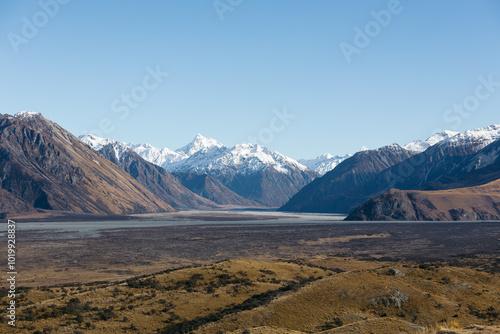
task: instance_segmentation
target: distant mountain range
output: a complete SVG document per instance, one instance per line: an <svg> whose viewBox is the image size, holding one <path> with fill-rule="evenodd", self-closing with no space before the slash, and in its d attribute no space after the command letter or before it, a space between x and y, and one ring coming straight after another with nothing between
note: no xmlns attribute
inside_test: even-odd
<svg viewBox="0 0 500 334"><path fill-rule="evenodd" d="M205 174L178 173L174 176L163 168L145 160L129 147L135 147L129 144L123 143L110 139L104 139L88 134L79 137L81 141L87 144L106 158L119 166L140 182L151 189L169 204L178 209L208 209L218 207L218 204L225 205L258 206L257 203L243 198L232 191L213 178Z"/></svg>
<svg viewBox="0 0 500 334"><path fill-rule="evenodd" d="M255 144L239 144L232 147L226 147L214 139L205 137L198 134L192 142L181 148L174 151L167 148L159 149L147 144L137 144L115 143L115 145L130 148L144 159L176 175L179 180L187 187L199 194L220 203L222 198L231 198L230 202L222 204L259 205L274 207L281 206L292 196L304 186L320 175L297 161L265 147ZM92 147L97 149L114 141L84 134L81 139ZM209 179L194 181L193 175L203 176L208 174Z"/></svg>
<svg viewBox="0 0 500 334"><path fill-rule="evenodd" d="M0 214L25 213L46 210L102 214L121 214L161 212L196 209L213 210L235 206L253 207L257 206L278 207L280 211L302 212L343 213L348 215L347 220L500 220L500 124L463 132L442 131L425 140L417 140L403 146L393 144L371 150L364 148L353 155L337 156L326 154L315 159L298 161L256 144L243 144L227 147L213 139L197 135L193 141L177 150L159 149L147 144L131 144L89 135L80 136L80 140L58 125L37 113L21 112L13 116L0 113Z"/></svg>

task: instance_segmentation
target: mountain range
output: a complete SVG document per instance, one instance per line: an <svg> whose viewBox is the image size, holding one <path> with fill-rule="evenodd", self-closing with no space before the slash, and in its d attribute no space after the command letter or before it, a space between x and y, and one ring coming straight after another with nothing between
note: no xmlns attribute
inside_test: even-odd
<svg viewBox="0 0 500 334"><path fill-rule="evenodd" d="M417 190L426 191L430 190L455 189L455 193L460 193L462 188L469 186L479 186L489 181L493 181L500 176L496 172L499 166L494 164L499 158L500 125L494 125L485 128L456 133L447 131L435 135L423 142L419 141L408 144L404 147L394 144L375 150L360 152L338 165L335 169L305 187L292 198L281 210L304 212L335 212L352 213L348 219L379 220L402 219L401 211L408 212L405 208L411 203L415 207L429 202L421 196L409 196L395 190ZM451 215L450 210L466 210L463 205L455 204L452 200L446 212L442 212L446 206L436 206L426 211L435 211L432 215L413 215L406 218L415 220L440 219L456 220L460 217ZM496 211L480 209L476 214L470 212L462 217L487 217L486 210L495 216ZM386 208L399 206L399 214L389 214L393 211ZM479 192L487 188L471 189ZM489 187L488 192L495 187ZM441 193L442 197L448 193Z"/></svg>
<svg viewBox="0 0 500 334"><path fill-rule="evenodd" d="M176 150L159 149L147 144L124 143L87 134L77 138L55 123L34 112L22 112L15 115L0 114L0 214L35 212L43 210L100 214L121 214L161 212L180 210L218 210L229 206L252 207L277 207L282 211L300 212L345 213L349 220L500 220L500 124L462 132L443 131L423 140L417 140L403 146L394 144L371 150L364 148L352 155L336 156L326 154L314 159L298 161L257 144L242 144L226 147L215 139L197 135L192 142Z"/></svg>
<svg viewBox="0 0 500 334"><path fill-rule="evenodd" d="M147 144L131 144L115 142L116 150L126 147L131 149L145 160L165 169L173 174L187 187L198 194L222 204L251 205L259 205L271 207L277 207L282 205L291 197L304 186L321 175L295 160L257 144L238 144L232 147L226 147L214 139L204 137L199 133L190 144L174 151L167 148L159 149ZM105 139L90 135L84 135L79 138L94 148L98 149L114 141L110 139ZM230 198L229 203L222 198ZM195 176L203 176L203 178L195 178Z"/></svg>

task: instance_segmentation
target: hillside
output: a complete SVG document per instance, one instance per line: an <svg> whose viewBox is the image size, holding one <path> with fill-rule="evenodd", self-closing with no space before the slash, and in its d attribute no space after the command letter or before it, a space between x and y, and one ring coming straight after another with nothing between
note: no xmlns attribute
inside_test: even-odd
<svg viewBox="0 0 500 334"><path fill-rule="evenodd" d="M375 194L373 189L365 187L365 184L374 179L383 171L411 157L413 153L396 144L394 144L374 150L361 151L340 163L336 168L305 186L284 205L280 209L280 211L305 212L317 212L348 213L361 204L370 198Z"/></svg>
<svg viewBox="0 0 500 334"><path fill-rule="evenodd" d="M355 210L345 220L368 220L381 221L392 220L417 221L490 220L500 220L500 179L481 186L431 191L407 191L394 189L372 199Z"/></svg>
<svg viewBox="0 0 500 334"><path fill-rule="evenodd" d="M371 333L377 334L414 333L434 333L440 328L463 328L476 325L480 328L499 325L500 278L492 274L464 268L422 265L356 261L338 258L330 258L317 261L320 265L306 262L268 262L249 260L225 261L205 266L164 271L153 275L132 278L116 283L105 282L22 289L18 297L24 301L18 312L20 333L46 332L57 333L117 333L130 332L153 333L270 333L320 333L324 334ZM5 331L8 324L1 322L0 330Z"/></svg>
<svg viewBox="0 0 500 334"><path fill-rule="evenodd" d="M2 181L2 188L11 195L1 199L2 205L9 213L36 209L55 210L104 214L115 214L174 211L174 209L142 186L121 169L92 150L63 128L38 114L30 112L24 112L13 116L0 114L0 177Z"/></svg>

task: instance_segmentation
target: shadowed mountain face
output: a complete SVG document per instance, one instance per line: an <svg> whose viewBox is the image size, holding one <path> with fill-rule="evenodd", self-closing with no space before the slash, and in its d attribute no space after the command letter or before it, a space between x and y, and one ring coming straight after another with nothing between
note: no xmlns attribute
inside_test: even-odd
<svg viewBox="0 0 500 334"><path fill-rule="evenodd" d="M194 193L184 186L171 174L162 168L146 161L133 151L127 148L121 148L111 143L104 146L98 151L106 158L119 166L128 173L138 182L158 197L176 209L212 209L220 207L215 203ZM122 153L117 155L117 150L123 149Z"/></svg>
<svg viewBox="0 0 500 334"><path fill-rule="evenodd" d="M460 163L455 164L453 168L442 170L442 176L433 179L414 190L405 190L393 189L379 196L373 198L353 211L347 220L496 220L500 219L500 141L496 141L474 154L465 156ZM424 167L424 171L429 169Z"/></svg>
<svg viewBox="0 0 500 334"><path fill-rule="evenodd" d="M287 173L280 172L271 167L259 171L247 174L242 174L235 172L223 173L211 171L209 173L227 187L241 196L265 206L275 207L279 207L306 185L316 178L319 174L310 170L297 170Z"/></svg>
<svg viewBox="0 0 500 334"><path fill-rule="evenodd" d="M249 200L240 196L225 186L219 181L207 174L181 173L173 173L174 176L187 188L196 194L211 200L216 203L222 205L256 206L260 205L257 202Z"/></svg>
<svg viewBox="0 0 500 334"><path fill-rule="evenodd" d="M376 178L381 172L409 158L413 153L395 144L375 150L362 151L339 164L336 168L320 178L315 180L306 186L290 199L280 210L283 211L347 213L376 194L376 190L364 185Z"/></svg>
<svg viewBox="0 0 500 334"><path fill-rule="evenodd" d="M18 202L14 204L16 211L25 211L26 207L19 200L32 207L42 209L105 214L114 214L175 211L174 209L142 186L116 165L101 156L58 125L35 113L24 112L14 116L0 114L0 177L2 181L1 187L11 194L10 202L14 201L13 196ZM13 207L2 199L3 205Z"/></svg>
<svg viewBox="0 0 500 334"><path fill-rule="evenodd" d="M500 132L500 126L495 125L486 128L468 131L449 137L420 153L410 152L396 145L387 146L377 150L361 152L339 164L334 170L305 187L286 204L280 210L294 211L348 213L371 198L382 194L391 189L411 190L426 187L433 187L439 189L447 183L450 188L457 178L467 173L487 167L498 157L499 148L498 139ZM481 184L495 179L492 175L482 174L478 178L470 177L468 185L472 186ZM434 185L428 183L433 181Z"/></svg>

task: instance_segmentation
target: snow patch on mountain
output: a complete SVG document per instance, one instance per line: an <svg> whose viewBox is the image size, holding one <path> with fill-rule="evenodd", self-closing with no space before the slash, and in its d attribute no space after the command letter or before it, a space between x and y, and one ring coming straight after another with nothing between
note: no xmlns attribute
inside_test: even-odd
<svg viewBox="0 0 500 334"><path fill-rule="evenodd" d="M475 150L477 151L487 146L495 141L500 139L500 124L465 131L457 134L440 142L439 145L461 146L465 147L470 146L474 146Z"/></svg>
<svg viewBox="0 0 500 334"><path fill-rule="evenodd" d="M115 155L118 161L126 151L127 152L129 148L127 144L122 142L117 141L109 138L104 138L98 137L90 134L86 134L78 137L82 142L90 146L93 150L97 151L101 150L104 146L112 145Z"/></svg>
<svg viewBox="0 0 500 334"><path fill-rule="evenodd" d="M173 163L183 160L189 157L187 154L174 151L167 148L160 149L153 146L149 144L128 144L129 147L145 160L150 162L161 167L165 168Z"/></svg>
<svg viewBox="0 0 500 334"><path fill-rule="evenodd" d="M304 159L298 160L300 163L317 172L323 175L332 170L339 164L343 161L347 159L353 155L347 154L343 156L334 156L328 153L321 155L314 159Z"/></svg>
<svg viewBox="0 0 500 334"><path fill-rule="evenodd" d="M22 111L15 114L14 117L19 118L32 117L36 116L41 115L41 113L30 111Z"/></svg>

